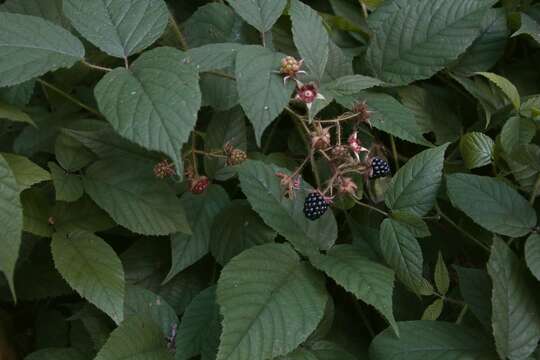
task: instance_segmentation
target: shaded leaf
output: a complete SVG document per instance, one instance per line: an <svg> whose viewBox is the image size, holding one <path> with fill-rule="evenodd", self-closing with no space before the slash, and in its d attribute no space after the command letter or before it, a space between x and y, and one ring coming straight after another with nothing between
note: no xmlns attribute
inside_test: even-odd
<svg viewBox="0 0 540 360"><path fill-rule="evenodd" d="M500 133L501 146L508 155L512 155L514 151L516 151L520 145L524 145L529 144L536 134L536 125L530 119L522 118L518 116L515 116L508 119L505 123Z"/></svg>
<svg viewBox="0 0 540 360"><path fill-rule="evenodd" d="M461 139L459 145L461 154L468 169L472 169L490 164L492 162L494 149L494 141L488 136L479 132L466 133Z"/></svg>
<svg viewBox="0 0 540 360"><path fill-rule="evenodd" d="M531 234L527 240L525 246L525 259L528 267L532 273L536 278L536 279L540 281L540 236L537 234Z"/></svg>
<svg viewBox="0 0 540 360"><path fill-rule="evenodd" d="M55 163L51 162L48 165L51 171L53 183L55 188L56 198L57 201L61 201L72 202L77 200L83 196L84 192L83 184L81 179L79 176L67 173Z"/></svg>
<svg viewBox="0 0 540 360"><path fill-rule="evenodd" d="M459 279L459 286L461 294L473 313L487 330L491 333L491 313L492 309L491 302L491 298L492 288L491 281L486 271L484 270L454 266L457 272Z"/></svg>
<svg viewBox="0 0 540 360"><path fill-rule="evenodd" d="M444 261L443 255L439 251L437 262L435 268L434 278L437 289L441 295L446 295L449 289L450 284L450 280L448 270Z"/></svg>
<svg viewBox="0 0 540 360"><path fill-rule="evenodd" d="M51 180L51 174L36 164L26 157L13 154L2 153L2 155L9 166L21 190L21 191L41 182Z"/></svg>
<svg viewBox="0 0 540 360"><path fill-rule="evenodd" d="M35 126L35 124L29 115L24 112L17 107L0 101L0 119L6 119L11 121L25 123L30 124Z"/></svg>
<svg viewBox="0 0 540 360"><path fill-rule="evenodd" d="M441 299L437 299L427 307L421 317L421 320L426 320L433 321L437 320L440 316L443 310L444 305L444 301Z"/></svg>

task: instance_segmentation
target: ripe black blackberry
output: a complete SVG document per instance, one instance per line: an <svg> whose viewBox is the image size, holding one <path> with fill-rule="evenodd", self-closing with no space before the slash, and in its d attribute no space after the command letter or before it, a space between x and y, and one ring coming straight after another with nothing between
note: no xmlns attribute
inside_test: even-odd
<svg viewBox="0 0 540 360"><path fill-rule="evenodd" d="M305 216L310 220L315 220L321 217L327 210L329 206L322 195L318 192L312 192L305 199L303 211Z"/></svg>
<svg viewBox="0 0 540 360"><path fill-rule="evenodd" d="M370 177L373 179L384 177L391 175L391 169L389 164L386 160L376 157L374 157L371 161L371 165L372 169Z"/></svg>

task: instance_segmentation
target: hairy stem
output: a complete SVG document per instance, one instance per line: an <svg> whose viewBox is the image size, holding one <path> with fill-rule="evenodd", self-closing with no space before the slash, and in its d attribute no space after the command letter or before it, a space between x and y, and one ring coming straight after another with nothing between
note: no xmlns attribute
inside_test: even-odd
<svg viewBox="0 0 540 360"><path fill-rule="evenodd" d="M112 71L112 69L107 67L100 66L98 65L92 64L83 59L81 62L82 64L92 69L101 71L108 72Z"/></svg>
<svg viewBox="0 0 540 360"><path fill-rule="evenodd" d="M37 81L44 86L52 90L65 98L73 103L86 110L93 114L101 117L102 115L98 110L90 106L85 104L73 96L53 85L42 79L38 78Z"/></svg>
<svg viewBox="0 0 540 360"><path fill-rule="evenodd" d="M436 205L436 209L438 213L441 217L442 218L459 232L467 238L473 241L473 242L481 247L488 252L490 251L489 249L484 243L477 239L468 232L455 223L454 221L445 214L441 210L438 205Z"/></svg>
<svg viewBox="0 0 540 360"><path fill-rule="evenodd" d="M180 46L182 50L187 51L189 47L187 42L179 27L177 22L173 14L171 12L170 14L170 22L172 26L174 32L179 42Z"/></svg>

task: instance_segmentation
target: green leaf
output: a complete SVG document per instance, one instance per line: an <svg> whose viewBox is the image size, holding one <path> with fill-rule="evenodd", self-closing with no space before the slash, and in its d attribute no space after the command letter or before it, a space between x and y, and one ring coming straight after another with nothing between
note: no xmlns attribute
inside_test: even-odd
<svg viewBox="0 0 540 360"><path fill-rule="evenodd" d="M221 265L225 265L228 261L245 250L254 246L261 245L268 243L273 242L276 236L276 232L267 226L252 208L246 200L235 200L226 207L222 209L211 226L210 249L212 254Z"/></svg>
<svg viewBox="0 0 540 360"><path fill-rule="evenodd" d="M443 310L444 305L444 301L441 299L437 299L427 307L426 308L421 317L421 320L426 320L433 321L437 320L440 316Z"/></svg>
<svg viewBox="0 0 540 360"><path fill-rule="evenodd" d="M168 282L176 275L199 260L208 253L210 241L210 232L215 218L230 202L228 195L222 187L218 185L212 185L202 194L194 194L190 192L186 192L181 198L181 202L184 209L190 209L186 213L189 225L193 231L192 235L180 234L174 234L171 238L171 243L172 263L170 271L163 282Z"/></svg>
<svg viewBox="0 0 540 360"><path fill-rule="evenodd" d="M0 87L18 84L57 69L71 66L84 57L84 48L81 42L66 30L43 19L38 17L0 12L0 58L5 59L0 65Z"/></svg>
<svg viewBox="0 0 540 360"><path fill-rule="evenodd" d="M534 297L535 293L529 283L528 276L521 262L508 246L501 239L495 238L487 266L493 284L492 303L493 307L492 317L493 333L497 350L501 358L518 359L524 359L531 355L537 346L540 336L540 323L539 310Z"/></svg>
<svg viewBox="0 0 540 360"><path fill-rule="evenodd" d="M331 211L329 211L319 219L315 221L308 220L303 213L303 205L305 197L311 190L310 185L303 181L302 189L297 191L294 199L287 199L283 195L279 179L275 174L279 172L290 174L288 170L258 161L249 160L239 168L240 186L254 210L259 214L265 223L289 240L299 251L306 255L314 253L317 249L326 250L333 245L337 237L337 227L335 219Z"/></svg>
<svg viewBox="0 0 540 360"><path fill-rule="evenodd" d="M180 175L182 163L180 154L183 143L187 141L189 135L195 124L201 103L201 96L196 67L181 62L182 52L171 48L158 48L146 52L137 59L129 69L118 68L110 72L101 79L94 90L99 108L116 131L123 137L151 150L160 151L167 154L174 162Z"/></svg>
<svg viewBox="0 0 540 360"><path fill-rule="evenodd" d="M354 294L357 298L374 307L385 317L395 331L399 335L392 308L392 302L394 275L393 271L388 268L370 260L363 255L362 251L356 249L350 245L337 245L328 251L326 255L316 255L310 258L310 259L315 266L324 272L347 290Z"/></svg>
<svg viewBox="0 0 540 360"><path fill-rule="evenodd" d="M0 99L7 103L15 106L22 107L28 105L33 94L34 93L35 81L34 79L12 86L3 88L0 88Z"/></svg>
<svg viewBox="0 0 540 360"><path fill-rule="evenodd" d="M473 132L465 134L461 139L459 146L461 154L467 168L472 169L488 165L492 162L494 149L494 141L488 136L479 132Z"/></svg>
<svg viewBox="0 0 540 360"><path fill-rule="evenodd" d="M159 326L150 319L138 316L127 319L121 323L119 327L112 332L109 338L103 347L96 356L94 360L140 360L144 359L161 360L172 360L173 356L169 349L167 349L164 337Z"/></svg>
<svg viewBox="0 0 540 360"><path fill-rule="evenodd" d="M459 138L461 134L461 120L457 112L450 93L444 89L436 87L424 85L424 86L411 85L401 88L398 92L403 103L407 108L413 112L417 123L422 128L422 132L434 132L437 140L437 144L443 144L447 142L453 142Z"/></svg>
<svg viewBox="0 0 540 360"><path fill-rule="evenodd" d="M11 121L25 123L30 124L35 126L35 124L29 115L24 112L17 107L0 101L0 119L6 119Z"/></svg>
<svg viewBox="0 0 540 360"><path fill-rule="evenodd" d="M459 280L458 282L461 295L473 313L487 330L491 333L492 332L491 323L491 311L492 313L491 298L492 288L491 281L486 271L477 269L454 266L457 272Z"/></svg>
<svg viewBox="0 0 540 360"><path fill-rule="evenodd" d="M449 289L450 284L450 280L448 270L444 261L443 255L439 251L437 262L435 267L434 278L437 289L441 295L446 295Z"/></svg>
<svg viewBox="0 0 540 360"><path fill-rule="evenodd" d="M381 226L379 239L381 252L388 265L395 271L397 278L414 292L420 294L428 294L432 292L431 287L422 274L423 270L423 254L417 239L411 234L407 227L392 219L388 218L383 221Z"/></svg>
<svg viewBox="0 0 540 360"><path fill-rule="evenodd" d="M66 170L72 172L77 171L90 164L96 157L93 153L80 142L74 138L62 132L57 136L55 144L55 153L58 163Z"/></svg>
<svg viewBox="0 0 540 360"><path fill-rule="evenodd" d="M110 229L117 225L106 213L87 197L84 197L74 203L57 202L53 210L53 214L52 215L55 220L55 227L58 232L67 232L79 229L86 230L90 232L98 232Z"/></svg>
<svg viewBox="0 0 540 360"><path fill-rule="evenodd" d="M487 10L497 1L493 0L456 0L452 1L440 0L422 0L416 1L396 0L390 2L386 2L371 15L368 21L373 33L373 37L368 48L366 57L377 77L387 82L402 85L418 80L429 78L454 60L470 46L480 33L483 18Z"/></svg>
<svg viewBox="0 0 540 360"><path fill-rule="evenodd" d="M276 358L276 360L356 360L356 357L352 355L336 344L328 341L320 341L316 342L303 345L291 353L285 356Z"/></svg>
<svg viewBox="0 0 540 360"><path fill-rule="evenodd" d="M112 158L98 161L88 168L83 180L85 190L96 203L102 208L119 224L136 233L150 235L166 235L178 232L190 233L190 228L186 218L185 212L180 201L170 187L153 176L151 164L137 162Z"/></svg>
<svg viewBox="0 0 540 360"><path fill-rule="evenodd" d="M182 321L178 329L176 340L176 360L187 360L200 354L205 345L212 330L216 325L219 326L220 317L219 308L216 302L216 288L212 286L203 291L196 296L187 308L182 317Z"/></svg>
<svg viewBox="0 0 540 360"><path fill-rule="evenodd" d="M508 119L503 126L500 137L502 147L508 155L512 155L517 150L520 145L526 145L530 143L536 134L536 125L532 120L516 116L515 116Z"/></svg>
<svg viewBox="0 0 540 360"><path fill-rule="evenodd" d="M358 93L363 90L382 85L384 83L377 79L371 77L360 75L348 75L339 78L329 83L324 84L324 90L330 93L334 97L343 96L354 95Z"/></svg>
<svg viewBox="0 0 540 360"><path fill-rule="evenodd" d="M508 39L509 31L507 20L506 12L504 8L497 8L488 10L483 20L480 35L459 59L455 63L450 66L450 70L458 75L467 76L479 71L486 71L492 68L498 61L504 53Z"/></svg>
<svg viewBox="0 0 540 360"><path fill-rule="evenodd" d="M64 12L78 32L103 51L114 57L125 58L143 50L159 38L167 26L169 15L165 2L161 0L131 0L113 1L91 0L64 0Z"/></svg>
<svg viewBox="0 0 540 360"><path fill-rule="evenodd" d="M483 334L475 330L456 324L440 321L408 321L399 323L401 337L397 338L389 328L378 335L370 345L369 355L371 360L405 359L410 360L445 360L468 359L494 359L495 355L492 351L491 339L489 339Z"/></svg>
<svg viewBox="0 0 540 360"><path fill-rule="evenodd" d="M104 240L93 234L85 231L75 231L71 233L54 233L51 248L55 265L59 272L74 290L107 314L118 324L123 320L124 299L124 274L121 262L114 251Z"/></svg>
<svg viewBox="0 0 540 360"><path fill-rule="evenodd" d="M394 211L406 211L419 216L424 216L427 212L433 208L439 188L441 184L444 161L444 154L449 144L445 144L436 148L425 150L411 158L394 176L388 190L385 195L385 202L388 207Z"/></svg>
<svg viewBox="0 0 540 360"><path fill-rule="evenodd" d="M478 224L488 230L499 234L514 237L520 237L530 232L537 222L536 213L520 194L506 184L493 178L466 174L452 174L447 177L447 183L448 195L454 206L460 209Z"/></svg>
<svg viewBox="0 0 540 360"><path fill-rule="evenodd" d="M420 217L407 212L397 211L390 214L391 218L399 222L403 226L409 230L413 236L422 238L423 237L427 237L431 235L429 228L425 221Z"/></svg>
<svg viewBox="0 0 540 360"><path fill-rule="evenodd" d="M359 100L364 100L373 113L370 118L370 123L377 129L390 134L398 138L409 142L426 146L432 146L422 135L425 131L415 118L415 114L390 95L382 93L362 92L354 96L336 97L336 101L347 108L351 109L354 103Z"/></svg>
<svg viewBox="0 0 540 360"><path fill-rule="evenodd" d="M53 183L55 188L56 198L57 201L73 202L79 199L83 196L84 192L83 184L81 178L77 175L69 174L55 163L49 161L48 166L51 171Z"/></svg>
<svg viewBox="0 0 540 360"><path fill-rule="evenodd" d="M262 33L269 31L283 12L287 4L287 0L226 0L235 11L239 15L248 23L253 26Z"/></svg>
<svg viewBox="0 0 540 360"><path fill-rule="evenodd" d="M515 85L506 78L496 74L487 72L478 72L475 74L483 76L492 82L506 95L513 105L516 110L519 110L521 105L520 95Z"/></svg>
<svg viewBox="0 0 540 360"><path fill-rule="evenodd" d="M3 209L0 212L0 227L2 230L0 233L0 243L4 245L0 253L0 268L4 273L14 297L15 297L14 286L14 273L21 243L21 236L23 229L23 211L21 202L19 196L20 188L12 171L6 159L0 153L0 207Z"/></svg>
<svg viewBox="0 0 540 360"><path fill-rule="evenodd" d="M65 28L69 28L70 26L69 21L64 16L62 12L62 0L8 0L2 5L0 5L0 11L5 11L11 13L15 13L25 15L30 15L43 18Z"/></svg>
<svg viewBox="0 0 540 360"><path fill-rule="evenodd" d="M21 190L21 191L41 182L51 180L51 175L50 173L34 163L29 159L23 156L12 154L3 153L1 154L10 167Z"/></svg>
<svg viewBox="0 0 540 360"><path fill-rule="evenodd" d="M75 349L71 348L45 348L32 353L25 357L25 360L85 360L85 358L80 352Z"/></svg>
<svg viewBox="0 0 540 360"><path fill-rule="evenodd" d="M327 64L329 53L329 37L327 32L318 13L310 7L299 0L292 0L290 4L289 14L292 22L292 31L294 42L298 50L300 55L304 60L305 64L310 71L308 74L316 79L322 79Z"/></svg>
<svg viewBox="0 0 540 360"><path fill-rule="evenodd" d="M313 332L323 317L327 297L323 277L312 269L307 263L301 261L299 257L289 245L281 244L268 244L249 249L231 260L223 270L218 282L217 299L224 317L222 334L217 360L233 360L265 359L283 355L293 350Z"/></svg>
<svg viewBox="0 0 540 360"><path fill-rule="evenodd" d="M512 37L524 34L530 35L537 43L540 43L540 24L534 19L530 16L524 13L521 13L521 25L519 29L512 35Z"/></svg>
<svg viewBox="0 0 540 360"><path fill-rule="evenodd" d="M525 259L528 267L532 273L536 278L536 279L540 281L540 235L536 234L531 234L527 240L525 246Z"/></svg>
<svg viewBox="0 0 540 360"><path fill-rule="evenodd" d="M231 68L235 65L235 61L238 51L244 47L244 45L236 43L214 43L190 49L187 52L183 53L183 63L193 64L201 72L205 72L215 70ZM211 4L215 6L219 4ZM229 81L234 79L228 79Z"/></svg>
<svg viewBox="0 0 540 360"><path fill-rule="evenodd" d="M239 98L241 106L254 127L257 144L260 145L263 132L282 111L288 103L292 92L294 88L293 82L289 81L284 85L282 76L278 74L280 63L283 55L259 46L244 46L238 51L236 61L236 74Z"/></svg>
<svg viewBox="0 0 540 360"><path fill-rule="evenodd" d="M124 306L124 318L128 318L136 315L145 317L154 321L158 325L160 326L164 337L170 336L174 326L178 325L179 321L175 311L162 297L142 287L130 285L126 287Z"/></svg>

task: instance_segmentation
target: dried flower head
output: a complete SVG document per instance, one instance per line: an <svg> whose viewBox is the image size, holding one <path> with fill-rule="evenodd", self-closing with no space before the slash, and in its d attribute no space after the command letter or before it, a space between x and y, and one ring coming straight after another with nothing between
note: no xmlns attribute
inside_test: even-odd
<svg viewBox="0 0 540 360"><path fill-rule="evenodd" d="M352 108L352 112L357 115L356 120L360 122L367 123L371 128L370 118L374 111L370 111L366 101L363 101L359 100L354 103Z"/></svg>
<svg viewBox="0 0 540 360"><path fill-rule="evenodd" d="M359 139L358 140L358 136L357 132L353 132L349 137L348 139L348 143L351 150L354 154L357 159L359 159L359 156L360 152L369 152L369 150L361 145L361 143Z"/></svg>
<svg viewBox="0 0 540 360"><path fill-rule="evenodd" d="M325 150L331 146L331 137L329 128L323 128L318 122L315 126L315 131L311 132L311 143L312 147L316 150Z"/></svg>
<svg viewBox="0 0 540 360"><path fill-rule="evenodd" d="M351 177L342 177L338 179L338 189L339 193L347 194L351 194L352 195L356 194L358 187Z"/></svg>
<svg viewBox="0 0 540 360"><path fill-rule="evenodd" d="M163 179L167 177L173 176L175 173L175 166L167 160L162 160L154 166L153 170L154 174L157 178Z"/></svg>
<svg viewBox="0 0 540 360"><path fill-rule="evenodd" d="M280 184L283 191L283 196L292 200L295 196L295 191L300 189L301 183L301 175L291 176L281 172L275 174L280 180Z"/></svg>

